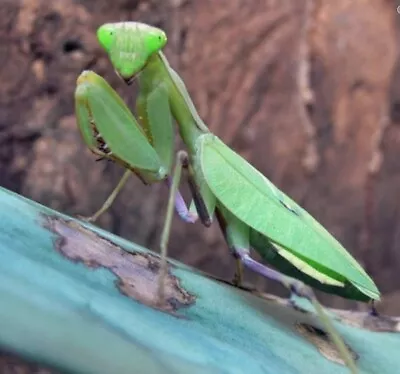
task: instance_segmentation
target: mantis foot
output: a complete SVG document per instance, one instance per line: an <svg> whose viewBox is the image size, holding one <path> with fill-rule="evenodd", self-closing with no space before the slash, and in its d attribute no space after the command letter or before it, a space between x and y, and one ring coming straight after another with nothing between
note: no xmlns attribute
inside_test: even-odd
<svg viewBox="0 0 400 374"><path fill-rule="evenodd" d="M370 309L368 313L369 316L374 317L380 317L380 315L376 308L376 306L374 300L371 300L370 303Z"/></svg>
<svg viewBox="0 0 400 374"><path fill-rule="evenodd" d="M236 270L234 276L232 280L232 284L236 287L241 287L243 282L243 268L242 263L240 259L236 259Z"/></svg>
<svg viewBox="0 0 400 374"><path fill-rule="evenodd" d="M80 220L90 223L94 223L98 218L99 216L97 213L93 215L88 217L86 216L77 215L76 217Z"/></svg>

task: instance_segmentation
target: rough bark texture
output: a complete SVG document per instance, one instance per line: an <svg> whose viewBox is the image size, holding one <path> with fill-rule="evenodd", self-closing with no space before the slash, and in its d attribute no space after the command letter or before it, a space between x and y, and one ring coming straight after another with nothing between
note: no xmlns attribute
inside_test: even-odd
<svg viewBox="0 0 400 374"><path fill-rule="evenodd" d="M132 104L135 95L115 75L107 59L95 40L95 28L106 21L139 20L163 27L169 36L166 53L172 64L182 75L201 115L212 130L321 221L363 264L386 296L381 309L390 312L399 311L400 303L400 62L399 58L400 16L396 10L397 2L388 0L263 0L169 0L149 1L117 0L113 1L89 0L2 0L0 4L0 184L68 214L91 214L101 205L123 171L115 165L96 160L83 145L74 120L73 97L76 77L84 69L92 69L103 76ZM166 203L167 190L162 186L145 187L133 177L111 210L100 219L101 226L151 248L157 249ZM175 220L169 252L184 262L224 277L231 277L235 268L217 227L206 229L199 224L191 226ZM342 307L345 301L324 296L324 301Z"/></svg>

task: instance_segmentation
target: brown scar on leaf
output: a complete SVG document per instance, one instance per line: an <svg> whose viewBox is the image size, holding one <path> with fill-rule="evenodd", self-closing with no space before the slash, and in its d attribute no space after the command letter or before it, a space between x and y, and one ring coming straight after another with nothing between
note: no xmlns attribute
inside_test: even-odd
<svg viewBox="0 0 400 374"><path fill-rule="evenodd" d="M400 317L389 316L381 314L373 315L367 312L362 311L360 312L352 310L345 310L323 307L330 312L332 318L344 324L374 332L385 332L400 333ZM269 300L281 305L290 307L299 312L306 314L312 314L311 312L295 304L291 304L288 299L266 293L253 288L250 292L251 292L266 300Z"/></svg>
<svg viewBox="0 0 400 374"><path fill-rule="evenodd" d="M335 315L336 319L348 325L359 328L363 328L371 331L378 332L391 332L396 333L400 332L400 318L378 314L379 315L372 315L368 313L364 312L351 311L343 310L331 309Z"/></svg>
<svg viewBox="0 0 400 374"><path fill-rule="evenodd" d="M75 221L68 221L56 216L45 216L45 228L56 234L55 249L67 258L75 262L80 262L91 268L105 268L114 273L117 278L116 285L123 294L144 304L176 316L179 309L192 305L195 301L195 296L191 294L182 287L178 278L171 273L169 264L165 280L165 297L162 303L157 299L158 283L158 276L160 265L160 258L149 253L136 252L132 253L125 250L119 246L84 227Z"/></svg>
<svg viewBox="0 0 400 374"><path fill-rule="evenodd" d="M311 343L315 346L322 355L329 360L340 364L346 366L346 364L342 358L340 353L337 349L336 345L325 331L318 327L305 323L297 323L295 326L296 330ZM359 359L359 355L346 343L345 343L354 361L356 361Z"/></svg>

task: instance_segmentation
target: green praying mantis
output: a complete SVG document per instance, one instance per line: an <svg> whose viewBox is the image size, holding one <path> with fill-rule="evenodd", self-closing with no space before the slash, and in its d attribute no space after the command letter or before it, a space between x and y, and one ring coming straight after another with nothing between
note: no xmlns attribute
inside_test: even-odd
<svg viewBox="0 0 400 374"><path fill-rule="evenodd" d="M181 78L170 66L162 50L168 40L163 30L144 24L135 22L122 22L102 25L97 32L98 40L108 55L117 73L129 84L137 79L139 90L136 106L137 120L123 101L104 79L92 71L85 71L78 77L75 97L77 121L85 143L98 156L116 161L127 169L119 183L101 209L88 220L96 220L111 204L131 174L135 174L146 184L165 181L169 187L169 197L166 216L160 243L162 261L159 279L159 298L163 298L163 280L166 270L166 252L174 208L182 219L190 223L199 219L206 227L210 226L215 215L221 228L229 248L238 261L237 280L241 282L241 264L265 277L281 283L293 293L311 300L327 326L350 368L356 373L354 363L339 336L335 333L330 321L323 313L310 287L347 298L366 302L380 299L380 294L373 281L342 245L305 210L271 183L267 178L210 132L198 114ZM178 189L183 169L186 173L193 200L188 208ZM187 150L177 152L174 169L174 120ZM274 269L251 258L250 248L255 249Z"/></svg>

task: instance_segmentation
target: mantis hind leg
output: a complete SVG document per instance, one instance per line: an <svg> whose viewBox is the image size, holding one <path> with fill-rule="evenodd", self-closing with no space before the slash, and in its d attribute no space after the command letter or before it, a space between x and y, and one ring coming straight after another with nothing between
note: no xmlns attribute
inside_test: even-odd
<svg viewBox="0 0 400 374"><path fill-rule="evenodd" d="M241 286L243 282L243 266L244 262L237 252L238 248L250 248L250 234L249 227L243 224L232 215L224 208L222 206L218 206L215 211L218 222L228 246L236 260L236 268L234 276L232 283L236 286ZM249 253L250 249L247 249L248 254Z"/></svg>
<svg viewBox="0 0 400 374"><path fill-rule="evenodd" d="M358 372L353 358L348 348L334 326L330 318L325 312L315 295L313 290L302 282L296 279L287 276L251 258L250 253L250 228L234 216L222 206L218 206L216 210L216 215L229 247L236 259L242 264L251 270L271 280L278 282L295 294L301 297L308 299L312 304L321 322L326 329L333 342L336 346L342 358L352 373Z"/></svg>

